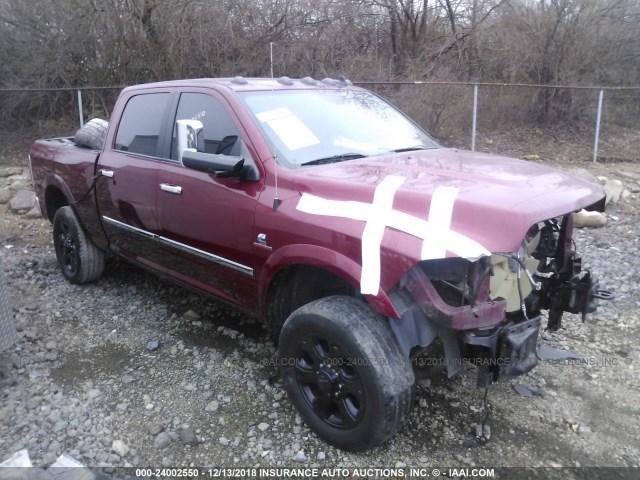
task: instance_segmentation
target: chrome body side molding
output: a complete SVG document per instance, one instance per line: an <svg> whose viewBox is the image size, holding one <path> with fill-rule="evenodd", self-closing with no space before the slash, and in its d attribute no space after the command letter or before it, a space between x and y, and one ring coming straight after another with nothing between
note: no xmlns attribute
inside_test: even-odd
<svg viewBox="0 0 640 480"><path fill-rule="evenodd" d="M173 240L124 223L106 216L102 216L104 221L115 226L146 237L154 240L187 253L192 254L213 262L227 267L249 276L253 276L253 270L252 268L225 258L187 245Z"/></svg>

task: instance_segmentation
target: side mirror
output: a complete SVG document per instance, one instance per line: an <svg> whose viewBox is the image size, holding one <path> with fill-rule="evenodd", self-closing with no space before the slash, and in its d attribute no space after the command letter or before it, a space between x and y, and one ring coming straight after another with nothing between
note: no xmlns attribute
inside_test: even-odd
<svg viewBox="0 0 640 480"><path fill-rule="evenodd" d="M183 119L176 121L176 133L177 153L180 163L185 167L217 175L219 177L236 177L256 182L259 178L259 172L251 159L246 163L243 156L237 156L197 152L198 135L203 129L203 124L198 120ZM223 150L238 141L238 136L224 137L222 142Z"/></svg>
<svg viewBox="0 0 640 480"><path fill-rule="evenodd" d="M185 151L193 152L197 152L197 146L198 134L203 130L203 123L197 120L184 119L176 121L177 139L177 149L178 159L181 163Z"/></svg>
<svg viewBox="0 0 640 480"><path fill-rule="evenodd" d="M230 176L241 176L243 171L244 161L242 157L205 153L194 151L190 149L185 149L182 156L182 163L185 167L209 173L216 174L221 177Z"/></svg>

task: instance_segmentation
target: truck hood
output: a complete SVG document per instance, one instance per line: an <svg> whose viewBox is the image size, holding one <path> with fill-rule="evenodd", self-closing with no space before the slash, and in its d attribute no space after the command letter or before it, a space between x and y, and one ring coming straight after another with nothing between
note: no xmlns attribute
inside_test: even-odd
<svg viewBox="0 0 640 480"><path fill-rule="evenodd" d="M429 150L392 154L313 167L302 167L295 172L295 183L301 194L307 193L323 199L372 203L376 189L389 176L404 177L393 198L393 209L423 220L429 220L431 203L435 192L443 187L449 187L448 191L457 190L451 212L450 229L478 243L490 252L516 252L528 229L538 222L582 209L594 205L605 196L601 187L561 171L535 163L487 154L449 149L434 149ZM456 256L449 251L448 256Z"/></svg>

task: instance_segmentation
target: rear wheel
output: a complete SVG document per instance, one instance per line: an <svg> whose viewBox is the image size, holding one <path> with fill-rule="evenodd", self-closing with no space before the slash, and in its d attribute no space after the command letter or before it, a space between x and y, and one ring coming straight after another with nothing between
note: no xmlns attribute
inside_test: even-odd
<svg viewBox="0 0 640 480"><path fill-rule="evenodd" d="M73 210L69 205L56 210L53 223L53 235L57 259L63 275L72 283L80 284L90 282L99 278L104 270L104 252L97 248L86 236Z"/></svg>
<svg viewBox="0 0 640 480"><path fill-rule="evenodd" d="M386 320L378 315L366 304L353 298L342 296L333 296L317 300L296 310L286 321L281 332L278 353L284 387L304 421L323 440L341 449L354 451L367 449L378 445L401 429L409 417L413 402L414 378L410 363L401 352Z"/></svg>

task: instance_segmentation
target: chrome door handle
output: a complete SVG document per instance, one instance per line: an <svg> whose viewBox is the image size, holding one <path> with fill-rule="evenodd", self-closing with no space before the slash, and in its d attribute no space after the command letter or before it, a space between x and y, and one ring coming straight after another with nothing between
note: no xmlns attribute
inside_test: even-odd
<svg viewBox="0 0 640 480"><path fill-rule="evenodd" d="M182 187L180 186L172 185L164 183L163 183L161 184L160 185L160 189L163 191L174 194L181 195L182 191Z"/></svg>
<svg viewBox="0 0 640 480"><path fill-rule="evenodd" d="M110 170L101 169L99 170L98 171L99 175L105 177L109 178L113 178L114 176L114 172Z"/></svg>

